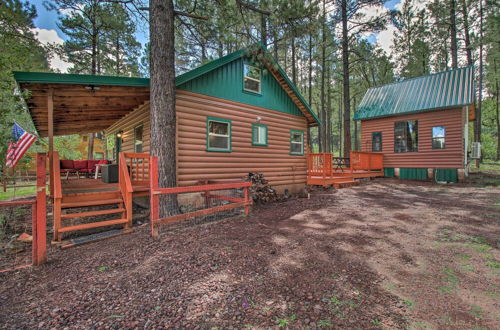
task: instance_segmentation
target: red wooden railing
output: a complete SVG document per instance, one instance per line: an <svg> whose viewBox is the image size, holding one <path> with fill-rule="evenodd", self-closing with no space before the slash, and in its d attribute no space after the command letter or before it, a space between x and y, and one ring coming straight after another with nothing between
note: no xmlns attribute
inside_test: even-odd
<svg viewBox="0 0 500 330"><path fill-rule="evenodd" d="M248 189L252 186L251 182L238 182L211 184L183 187L163 188L159 188L158 179L158 160L156 156L151 156L149 162L150 167L149 171L150 175L150 214L151 232L153 237L157 237L158 233L157 226L161 224L175 223L190 218L203 216L228 210L236 208L243 207L246 215L249 214L252 203ZM200 192L204 193L207 208L180 214L172 215L164 218L160 218L159 209L159 195L169 195L185 193L195 193ZM244 198L238 198L216 194L210 193L215 191L244 188ZM231 202L229 204L211 207L209 202L210 198ZM176 196L171 197L176 199Z"/></svg>
<svg viewBox="0 0 500 330"><path fill-rule="evenodd" d="M128 219L126 227L132 227L132 211L133 187L131 178L129 174L129 170L127 166L126 158L126 154L120 151L119 156L119 187L123 201L124 201L125 211L124 218Z"/></svg>
<svg viewBox="0 0 500 330"><path fill-rule="evenodd" d="M50 195L53 197L53 201L52 205L53 209L53 234L54 240L61 240L62 235L59 231L61 227L61 215L62 193L62 189L60 173L60 164L58 152L54 151L49 151L49 159L51 163L50 170L50 185L52 190Z"/></svg>
<svg viewBox="0 0 500 330"><path fill-rule="evenodd" d="M36 185L36 198L27 200L15 201L4 201L0 202L0 207L9 207L25 205L31 205L32 209L32 265L38 266L46 262L47 257L46 252L46 155L38 152L36 160L37 164ZM0 273L13 270L29 267L31 265L22 265L12 268L0 270Z"/></svg>
<svg viewBox="0 0 500 330"><path fill-rule="evenodd" d="M359 170L372 171L383 170L383 154L374 152L350 151L350 167L354 170Z"/></svg>
<svg viewBox="0 0 500 330"><path fill-rule="evenodd" d="M127 164L129 168L130 177L132 185L140 185L140 186L149 184L149 161L150 155L143 153L123 153Z"/></svg>

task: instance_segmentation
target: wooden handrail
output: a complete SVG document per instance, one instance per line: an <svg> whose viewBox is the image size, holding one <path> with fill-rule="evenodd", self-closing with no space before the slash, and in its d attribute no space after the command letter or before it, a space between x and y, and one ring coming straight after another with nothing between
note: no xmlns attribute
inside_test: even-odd
<svg viewBox="0 0 500 330"><path fill-rule="evenodd" d="M51 175L53 182L53 187L54 191L53 192L54 196L52 197L60 199L62 198L62 189L60 171L60 164L58 152L54 151L52 151L52 171Z"/></svg>
<svg viewBox="0 0 500 330"><path fill-rule="evenodd" d="M125 153L121 152L119 154L119 173L120 173L119 177L119 181L120 187L123 183L125 189L124 190L124 191L132 193L133 192L133 188L130 177L125 157Z"/></svg>
<svg viewBox="0 0 500 330"><path fill-rule="evenodd" d="M133 212L132 208L133 188L130 176L126 162L124 153L120 151L119 156L119 188L124 202L125 210L125 216L127 220L127 224L126 227L132 227L132 213Z"/></svg>

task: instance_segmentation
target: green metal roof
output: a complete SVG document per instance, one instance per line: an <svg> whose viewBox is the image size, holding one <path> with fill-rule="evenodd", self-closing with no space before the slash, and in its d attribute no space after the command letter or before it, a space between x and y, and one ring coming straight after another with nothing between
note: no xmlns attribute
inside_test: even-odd
<svg viewBox="0 0 500 330"><path fill-rule="evenodd" d="M380 117L400 115L410 113L421 112L469 105L474 103L474 71L472 66L465 67L409 79L377 87L369 88L360 103L354 117L355 120L367 119Z"/></svg>
<svg viewBox="0 0 500 330"><path fill-rule="evenodd" d="M48 73L44 72L18 72L13 72L15 80L19 83L36 83L59 84L103 85L117 86L146 87L150 85L149 78L118 77L114 76L87 75L75 74ZM212 61L178 76L175 79L176 86L179 86L242 57L246 55L246 49L242 49ZM278 69L278 73L283 77L286 82L300 101L318 124L320 123L319 119L293 83L290 80L284 71L279 65L273 57L274 64ZM263 52L267 52L266 48L261 43L259 45Z"/></svg>
<svg viewBox="0 0 500 330"><path fill-rule="evenodd" d="M143 87L149 87L149 79L147 78L125 77L93 75L71 74L52 73L44 72L23 72L15 71L13 73L15 80L19 83L41 83L54 84L99 85L120 86Z"/></svg>

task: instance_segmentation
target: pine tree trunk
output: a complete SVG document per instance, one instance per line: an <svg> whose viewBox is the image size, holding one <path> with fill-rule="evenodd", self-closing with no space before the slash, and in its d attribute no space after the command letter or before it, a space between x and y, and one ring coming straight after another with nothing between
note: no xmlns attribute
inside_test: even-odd
<svg viewBox="0 0 500 330"><path fill-rule="evenodd" d="M322 31L321 54L321 86L320 90L321 114L320 137L320 152L327 152L326 134L327 130L326 102L325 88L326 80L325 82L326 68L326 14L325 1L323 1L323 8Z"/></svg>
<svg viewBox="0 0 500 330"><path fill-rule="evenodd" d="M495 80L496 94L495 92L496 106L496 118L497 138L497 146L496 161L500 160L500 121L499 100L499 92L500 94L499 87L499 82L497 79L498 75L497 70L497 64L496 59L494 59L493 66L494 66Z"/></svg>
<svg viewBox="0 0 500 330"><path fill-rule="evenodd" d="M466 2L466 0L462 0L462 10L463 22L465 41L467 64L469 66L473 64L472 57L472 48L470 40L470 31L468 14L468 10Z"/></svg>
<svg viewBox="0 0 500 330"><path fill-rule="evenodd" d="M291 52L292 60L292 81L295 86L297 85L297 78L296 61L296 57L295 42L295 38L293 37L291 41L291 45L292 53Z"/></svg>
<svg viewBox="0 0 500 330"><path fill-rule="evenodd" d="M347 5L347 0L342 0L341 6L342 26L342 51L343 73L343 89L344 123L344 157L349 157L351 149L350 122L350 93L349 78L350 74L349 69L349 51L348 28Z"/></svg>
<svg viewBox="0 0 500 330"><path fill-rule="evenodd" d="M479 48L479 88L478 103L478 107L476 110L475 130L474 133L476 142L481 142L482 114L481 115L482 109L482 99L483 77L483 0L480 0L480 15ZM476 166L479 168L481 162L481 158L476 161Z"/></svg>
<svg viewBox="0 0 500 330"><path fill-rule="evenodd" d="M174 36L174 9L172 0L150 0L150 37L151 41L150 94L151 155L158 156L159 187L171 187L176 186L176 124L175 101ZM176 198L160 198L160 215L164 216L176 212Z"/></svg>
<svg viewBox="0 0 500 330"><path fill-rule="evenodd" d="M456 15L456 5L455 0L450 0L450 30L451 44L452 68L454 69L458 67L458 53L457 36Z"/></svg>

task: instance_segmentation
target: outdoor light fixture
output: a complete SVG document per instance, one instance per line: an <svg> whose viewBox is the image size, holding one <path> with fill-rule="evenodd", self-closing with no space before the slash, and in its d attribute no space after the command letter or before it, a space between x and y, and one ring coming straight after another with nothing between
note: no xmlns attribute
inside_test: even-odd
<svg viewBox="0 0 500 330"><path fill-rule="evenodd" d="M121 129L116 135L117 138L122 138L123 134L123 132Z"/></svg>
<svg viewBox="0 0 500 330"><path fill-rule="evenodd" d="M257 116L256 119L257 122L259 122L263 119L259 116Z"/></svg>
<svg viewBox="0 0 500 330"><path fill-rule="evenodd" d="M88 85L90 86L85 86L85 90L86 89L92 92L100 90L100 87L92 85Z"/></svg>

